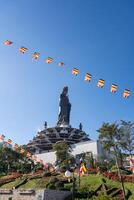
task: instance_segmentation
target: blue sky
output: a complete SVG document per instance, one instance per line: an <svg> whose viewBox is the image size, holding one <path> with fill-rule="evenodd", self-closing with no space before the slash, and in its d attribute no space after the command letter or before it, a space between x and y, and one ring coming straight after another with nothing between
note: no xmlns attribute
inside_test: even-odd
<svg viewBox="0 0 134 200"><path fill-rule="evenodd" d="M10 1L6 0L0 0L0 133L5 134L7 139L10 138L15 142L21 144L26 143L35 136L38 130L43 128L44 121L47 121L49 126L55 126L57 120L59 95L65 85L69 86L69 96L72 104L71 119L71 125L78 128L79 122L82 122L84 130L88 133L91 138L96 139L97 135L96 130L101 126L103 122L112 122L120 119L133 121L134 117L133 107L134 103L134 88L133 84L134 62L134 2L131 0L84 0L86 1L78 0L25 0L21 1L15 0ZM133 91L130 98L126 100L122 98L122 91L127 88ZM92 82L88 84L83 81L84 76L86 72L92 73L93 78ZM39 51L41 55L38 61L33 62L30 55L35 51ZM118 92L112 95L109 90L112 83L118 84ZM101 78L106 81L104 89L97 88L97 80ZM17 51L20 46L26 46L29 50L26 54L22 55ZM79 68L80 74L76 77L71 76L71 69L74 67ZM3 41L7 39L13 40L14 44L9 47L3 46ZM54 58L54 62L50 65L46 64L44 61L47 56ZM67 64L63 69L57 66L57 62L61 60Z"/></svg>

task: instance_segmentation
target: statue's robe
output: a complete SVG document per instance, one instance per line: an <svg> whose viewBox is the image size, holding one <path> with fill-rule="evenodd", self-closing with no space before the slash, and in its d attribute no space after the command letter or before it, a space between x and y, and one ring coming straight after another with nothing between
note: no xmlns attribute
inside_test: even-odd
<svg viewBox="0 0 134 200"><path fill-rule="evenodd" d="M60 105L60 110L58 118L58 125L63 124L69 125L70 117L71 104L70 104L68 96L66 96L66 95L62 93L60 96L60 102L59 107Z"/></svg>

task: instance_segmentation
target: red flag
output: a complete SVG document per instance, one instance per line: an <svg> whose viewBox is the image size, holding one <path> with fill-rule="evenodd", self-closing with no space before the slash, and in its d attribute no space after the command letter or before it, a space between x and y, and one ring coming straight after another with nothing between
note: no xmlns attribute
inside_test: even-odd
<svg viewBox="0 0 134 200"><path fill-rule="evenodd" d="M4 45L9 46L9 45L13 44L13 42L9 40L6 40L4 43Z"/></svg>
<svg viewBox="0 0 134 200"><path fill-rule="evenodd" d="M11 145L12 144L12 140L10 139L8 139L7 144Z"/></svg>
<svg viewBox="0 0 134 200"><path fill-rule="evenodd" d="M54 58L49 57L44 61L47 61L45 62L49 64L52 63L53 59Z"/></svg>
<svg viewBox="0 0 134 200"><path fill-rule="evenodd" d="M59 62L58 65L62 67L66 64L63 62Z"/></svg>
<svg viewBox="0 0 134 200"><path fill-rule="evenodd" d="M22 147L20 150L20 154L24 154L25 151Z"/></svg>
<svg viewBox="0 0 134 200"><path fill-rule="evenodd" d="M0 136L0 141L4 141L5 136L3 134L1 135Z"/></svg>
<svg viewBox="0 0 134 200"><path fill-rule="evenodd" d="M14 144L14 148L15 150L18 149L19 145L18 147L18 144Z"/></svg>

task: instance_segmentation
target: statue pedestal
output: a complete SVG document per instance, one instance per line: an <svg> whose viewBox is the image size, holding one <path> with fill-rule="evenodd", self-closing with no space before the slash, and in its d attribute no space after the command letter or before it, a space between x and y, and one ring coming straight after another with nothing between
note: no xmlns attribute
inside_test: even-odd
<svg viewBox="0 0 134 200"><path fill-rule="evenodd" d="M57 127L60 127L65 128L63 127L67 128L71 128L71 126L67 124L59 124L61 125L57 125Z"/></svg>

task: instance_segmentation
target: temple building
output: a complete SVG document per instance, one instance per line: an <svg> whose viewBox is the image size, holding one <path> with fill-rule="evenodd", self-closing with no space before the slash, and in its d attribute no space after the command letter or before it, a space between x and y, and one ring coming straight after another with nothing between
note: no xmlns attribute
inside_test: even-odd
<svg viewBox="0 0 134 200"><path fill-rule="evenodd" d="M69 102L68 91L68 87L64 87L62 93L60 94L59 109L58 120L56 126L49 128L47 128L47 122L45 122L44 129L37 133L37 135L26 145L28 150L34 154L38 155L39 158L44 160L48 162L54 163L56 159L55 152L52 151L53 147L53 143L54 144L60 141L65 141L70 145L71 145L73 150L72 153L74 156L78 154L80 154L84 152L88 152L92 153L96 158L98 155L103 153L103 150L99 142L91 140L89 137L83 130L82 124L80 122L79 128L74 128L70 125L70 121L71 103Z"/></svg>
<svg viewBox="0 0 134 200"><path fill-rule="evenodd" d="M52 150L53 146L56 142L64 140L65 141L69 144L71 145L74 144L81 142L89 141L88 135L82 130L82 125L80 122L79 128L72 128L70 124L70 117L71 105L69 101L68 95L68 87L64 87L62 92L60 96L59 109L58 121L56 126L55 127L47 128L47 122L45 122L44 130L41 131L37 133L36 137L34 137L32 141L29 141L28 145L27 143L27 148L33 153L40 153L47 152L51 150Z"/></svg>

